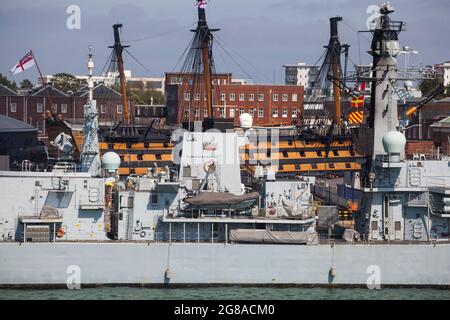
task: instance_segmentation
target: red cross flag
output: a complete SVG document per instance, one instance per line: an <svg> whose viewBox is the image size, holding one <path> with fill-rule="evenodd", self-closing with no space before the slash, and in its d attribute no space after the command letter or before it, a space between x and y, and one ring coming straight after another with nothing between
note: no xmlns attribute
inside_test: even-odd
<svg viewBox="0 0 450 320"><path fill-rule="evenodd" d="M207 5L207 0L197 0L197 2L196 6L201 9L205 9Z"/></svg>
<svg viewBox="0 0 450 320"><path fill-rule="evenodd" d="M357 108L365 106L364 105L364 100L365 102L364 96L360 96L362 97L352 98L351 101L351 107Z"/></svg>
<svg viewBox="0 0 450 320"><path fill-rule="evenodd" d="M30 51L9 71L14 75L15 75L26 70L27 69L35 65L35 60L32 51Z"/></svg>

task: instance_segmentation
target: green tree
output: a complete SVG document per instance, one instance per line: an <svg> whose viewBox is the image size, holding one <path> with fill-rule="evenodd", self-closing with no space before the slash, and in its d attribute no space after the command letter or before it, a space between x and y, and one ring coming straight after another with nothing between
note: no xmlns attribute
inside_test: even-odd
<svg viewBox="0 0 450 320"><path fill-rule="evenodd" d="M20 84L20 88L23 89L32 89L33 87L33 83L28 79L24 79Z"/></svg>
<svg viewBox="0 0 450 320"><path fill-rule="evenodd" d="M14 91L17 91L17 85L15 81L10 81L7 77L0 73L0 84L4 85L5 86Z"/></svg>
<svg viewBox="0 0 450 320"><path fill-rule="evenodd" d="M53 85L61 90L66 93L70 91L75 92L79 90L87 84L85 80L79 79L72 75L67 73L60 73L53 75L52 81Z"/></svg>
<svg viewBox="0 0 450 320"><path fill-rule="evenodd" d="M443 81L437 78L433 78L435 79L425 79L419 84L419 88L424 96L428 94Z"/></svg>
<svg viewBox="0 0 450 320"><path fill-rule="evenodd" d="M419 88L424 96L428 95L430 92L440 84L443 84L443 79L439 78L434 78L436 79L425 79L419 84ZM446 97L450 97L450 85L448 85L445 89L443 93L436 97L435 99L439 100Z"/></svg>
<svg viewBox="0 0 450 320"><path fill-rule="evenodd" d="M153 104L156 105L160 105L164 104L164 96L161 92L154 90L141 91L139 90L134 90L129 93L129 97L137 104L143 104L148 105L152 104L152 97L153 99Z"/></svg>

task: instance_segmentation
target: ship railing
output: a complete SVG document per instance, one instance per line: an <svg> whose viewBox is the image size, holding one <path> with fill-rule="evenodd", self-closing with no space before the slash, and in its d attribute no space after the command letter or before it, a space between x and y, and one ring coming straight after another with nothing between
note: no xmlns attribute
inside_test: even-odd
<svg viewBox="0 0 450 320"><path fill-rule="evenodd" d="M77 167L75 163L62 162L58 162L53 166L54 171L58 171L66 173L72 172L76 172L77 171Z"/></svg>
<svg viewBox="0 0 450 320"><path fill-rule="evenodd" d="M427 206L428 202L427 195L426 193L408 193L408 197L406 205L409 206Z"/></svg>
<svg viewBox="0 0 450 320"><path fill-rule="evenodd" d="M192 231L188 231L184 232L182 231L171 231L173 232L165 231L161 231L155 232L154 236L155 242L160 243L174 242L177 243L224 243L226 242L224 234L221 234L217 231L213 231L212 233L199 231L201 232Z"/></svg>

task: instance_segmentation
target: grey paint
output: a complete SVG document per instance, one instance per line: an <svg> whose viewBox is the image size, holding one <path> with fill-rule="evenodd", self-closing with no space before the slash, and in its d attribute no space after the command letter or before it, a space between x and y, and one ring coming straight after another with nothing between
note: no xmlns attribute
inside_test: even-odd
<svg viewBox="0 0 450 320"><path fill-rule="evenodd" d="M168 244L164 243L123 243L31 244L1 243L0 248L0 285L41 284L66 284L68 276L67 268L72 265L80 266L82 284L163 284L165 272L168 266L172 272L171 284L179 284L329 284L329 274L334 249L334 261L337 273L332 283L339 284L365 285L369 277L368 268L372 266L379 266L381 273L381 285L450 285L450 244L376 245L335 245L333 249L330 245L307 246L289 245Z"/></svg>

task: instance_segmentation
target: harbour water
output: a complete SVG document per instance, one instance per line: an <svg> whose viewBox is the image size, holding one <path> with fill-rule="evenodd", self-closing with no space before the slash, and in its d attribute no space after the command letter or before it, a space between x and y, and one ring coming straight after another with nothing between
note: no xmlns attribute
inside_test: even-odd
<svg viewBox="0 0 450 320"><path fill-rule="evenodd" d="M329 288L271 288L231 287L168 289L135 288L125 287L105 288L89 288L77 290L58 289L52 290L0 289L0 300L126 300L231 300L235 299L242 300L350 300L356 299L369 300L450 300L450 290L436 289L384 289L378 290Z"/></svg>

